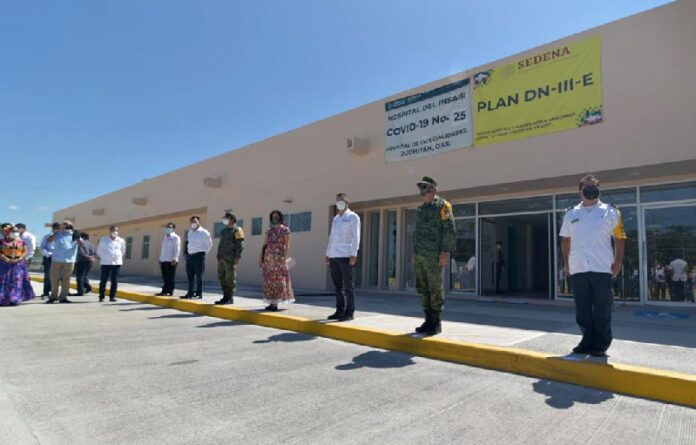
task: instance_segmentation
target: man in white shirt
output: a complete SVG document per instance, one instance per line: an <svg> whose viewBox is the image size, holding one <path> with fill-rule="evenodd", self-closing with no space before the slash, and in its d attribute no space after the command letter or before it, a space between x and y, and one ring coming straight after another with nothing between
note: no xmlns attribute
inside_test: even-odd
<svg viewBox="0 0 696 445"><path fill-rule="evenodd" d="M348 208L349 203L348 196L344 193L339 193L336 197L336 207L338 212L333 220L326 253L326 262L329 267L336 294L336 312L327 318L333 320L344 321L353 319L355 307L354 294L353 268L357 261L357 254L360 242L360 217Z"/></svg>
<svg viewBox="0 0 696 445"><path fill-rule="evenodd" d="M44 235L40 244L40 248L43 258L42 264L44 272L44 278L43 291L40 298L50 297L51 285L50 276L50 272L54 247L54 243L48 241L48 238L55 234L60 228L60 223L54 222L52 225L52 231L45 235Z"/></svg>
<svg viewBox="0 0 696 445"><path fill-rule="evenodd" d="M31 264L35 251L37 244L35 236L26 230L26 225L23 223L18 223L15 227L17 228L21 239L26 246L27 246L26 261L28 265Z"/></svg>
<svg viewBox="0 0 696 445"><path fill-rule="evenodd" d="M574 353L591 355L595 357L605 357L612 340L611 321L611 311L613 302L612 287L612 278L617 276L621 270L626 237L620 212L616 208L599 201L599 182L593 175L587 175L579 183L579 194L582 202L566 211L560 232L565 270L574 295L576 310L576 320L582 331L582 341L573 349ZM616 248L612 250L612 237Z"/></svg>
<svg viewBox="0 0 696 445"><path fill-rule="evenodd" d="M175 285L175 278L176 268L179 260L181 244L180 238L175 232L175 224L171 222L166 225L166 235L163 239L161 247L161 251L159 259L163 281L163 286L161 292L156 296L172 296Z"/></svg>
<svg viewBox="0 0 696 445"><path fill-rule="evenodd" d="M685 284L687 280L688 263L681 258L676 258L671 261L669 265L672 271L672 287L670 290L672 301L685 301Z"/></svg>
<svg viewBox="0 0 696 445"><path fill-rule="evenodd" d="M118 226L111 226L109 229L110 233L109 236L102 237L97 246L97 255L100 260L101 265L101 269L99 289L99 301L102 302L105 297L106 282L110 279L110 301L115 303L117 290L119 272L122 264L126 249L126 245L124 239L118 236Z"/></svg>
<svg viewBox="0 0 696 445"><path fill-rule="evenodd" d="M202 299L202 290L203 276L205 269L205 257L212 247L212 239L209 232L200 226L200 219L197 215L190 218L191 229L187 231L187 236L185 252L186 267L188 282L188 289L187 293L179 298L186 299L194 298L197 299Z"/></svg>

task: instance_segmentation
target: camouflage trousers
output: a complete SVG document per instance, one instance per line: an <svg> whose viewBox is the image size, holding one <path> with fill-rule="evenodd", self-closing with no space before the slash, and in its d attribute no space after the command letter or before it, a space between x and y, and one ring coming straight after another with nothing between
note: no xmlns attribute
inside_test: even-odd
<svg viewBox="0 0 696 445"><path fill-rule="evenodd" d="M236 289L236 270L235 259L222 259L218 259L218 279L225 295L233 296Z"/></svg>
<svg viewBox="0 0 696 445"><path fill-rule="evenodd" d="M424 311L432 311L436 313L441 313L444 305L443 279L442 277L443 269L439 264L438 258L432 258L415 255L415 268L416 288L421 300Z"/></svg>

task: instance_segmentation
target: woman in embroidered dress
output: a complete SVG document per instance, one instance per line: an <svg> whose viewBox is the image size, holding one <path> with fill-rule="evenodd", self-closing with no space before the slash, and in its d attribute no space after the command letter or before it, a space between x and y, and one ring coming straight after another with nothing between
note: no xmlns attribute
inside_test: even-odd
<svg viewBox="0 0 696 445"><path fill-rule="evenodd" d="M283 224L283 215L279 210L275 210L270 213L271 226L266 233L265 241L261 251L259 265L262 269L264 282L264 302L269 304L265 309L271 311L278 311L278 304L287 304L295 302L287 263L289 257L291 236L289 228Z"/></svg>
<svg viewBox="0 0 696 445"><path fill-rule="evenodd" d="M35 296L29 277L27 265L25 258L27 254L27 248L22 241L17 230L14 226L10 225L3 228L3 238L0 242L0 306L14 306L19 304L23 301L33 299Z"/></svg>

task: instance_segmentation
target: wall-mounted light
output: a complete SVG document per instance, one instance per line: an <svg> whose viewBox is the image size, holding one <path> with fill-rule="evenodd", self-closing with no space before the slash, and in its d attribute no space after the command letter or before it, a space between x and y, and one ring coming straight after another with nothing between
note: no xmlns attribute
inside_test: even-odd
<svg viewBox="0 0 696 445"><path fill-rule="evenodd" d="M92 215L98 216L102 216L105 214L105 210L103 208L101 209L92 209Z"/></svg>
<svg viewBox="0 0 696 445"><path fill-rule="evenodd" d="M293 199L291 198L286 198L288 199L284 199L283 202L289 204L293 202Z"/></svg>
<svg viewBox="0 0 696 445"><path fill-rule="evenodd" d="M346 138L346 150L351 153L360 155L368 153L369 149L368 145L366 140L354 137Z"/></svg>
<svg viewBox="0 0 696 445"><path fill-rule="evenodd" d="M143 198L132 198L132 203L135 205L141 206L145 206L147 203L147 198L141 197Z"/></svg>
<svg viewBox="0 0 696 445"><path fill-rule="evenodd" d="M203 182L206 187L213 188L221 188L222 184L222 182L221 178L205 177L207 178L204 178Z"/></svg>

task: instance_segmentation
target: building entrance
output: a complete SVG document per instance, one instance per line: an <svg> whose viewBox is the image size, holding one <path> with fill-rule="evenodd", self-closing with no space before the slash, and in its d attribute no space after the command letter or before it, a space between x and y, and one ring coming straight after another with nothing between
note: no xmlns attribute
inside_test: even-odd
<svg viewBox="0 0 696 445"><path fill-rule="evenodd" d="M514 215L481 218L480 222L481 294L486 295L502 295L518 297L551 298L551 237L551 215L546 213L538 214Z"/></svg>

